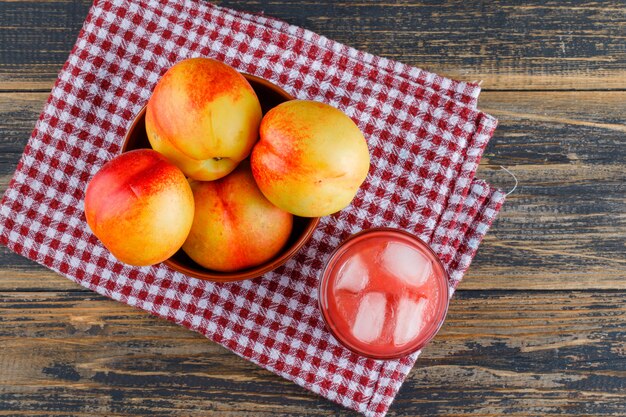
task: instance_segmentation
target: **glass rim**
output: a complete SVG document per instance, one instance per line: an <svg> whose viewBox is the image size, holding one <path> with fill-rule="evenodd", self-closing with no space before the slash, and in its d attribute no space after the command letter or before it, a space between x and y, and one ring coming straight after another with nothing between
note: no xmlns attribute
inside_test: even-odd
<svg viewBox="0 0 626 417"><path fill-rule="evenodd" d="M419 351L433 339L442 326L447 316L449 306L450 292L449 275L441 260L430 246L420 238L405 230L388 227L375 227L360 231L350 236L338 245L331 253L322 270L322 274L318 286L318 304L326 327L337 341L347 349L354 353L371 359L380 360L398 359ZM333 266L333 262L358 239L363 239L363 236L377 233L390 233L403 236L414 242L419 248L424 250L439 266L442 274L438 280L443 281L445 289L444 300L439 303L444 305L436 308L441 318L432 321L423 338L416 338L421 342L414 344L410 344L406 347L388 354L375 354L365 351L343 339L339 333L334 327L328 311L324 304L327 299L327 292L330 273L329 268Z"/></svg>

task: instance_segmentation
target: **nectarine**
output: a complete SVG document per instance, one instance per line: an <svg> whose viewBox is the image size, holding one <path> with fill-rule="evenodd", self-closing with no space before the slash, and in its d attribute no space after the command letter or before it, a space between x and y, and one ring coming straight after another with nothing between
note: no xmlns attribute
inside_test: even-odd
<svg viewBox="0 0 626 417"><path fill-rule="evenodd" d="M218 179L230 173L240 161L249 156L251 150L258 137L258 128L262 116L260 103L254 91L246 79L234 69L226 64L209 58L194 58L181 61L169 69L158 82L153 93L148 102L146 112L146 129L149 140L153 149L163 154L189 177L205 181Z"/></svg>
<svg viewBox="0 0 626 417"><path fill-rule="evenodd" d="M251 165L254 177L263 194L275 205L295 215L306 217L319 217L336 212L349 205L367 175L370 164L369 152L363 135L357 126L346 114L327 104L312 101L292 100L281 104L269 111L262 120L260 128L260 139L253 149L251 156Z"/></svg>
<svg viewBox="0 0 626 417"><path fill-rule="evenodd" d="M218 271L234 271L256 266L270 259L278 253L288 240L292 228L293 216L270 203L259 190L252 176L248 162L244 160L234 172L219 180L209 182L191 181L195 202L195 215L189 236L183 245L183 249L191 259L203 267Z"/></svg>
<svg viewBox="0 0 626 417"><path fill-rule="evenodd" d="M119 260L128 264L142 266L159 263L170 257L180 248L187 237L193 221L194 209L193 195L188 182L183 173L163 156L153 150L141 149L121 154L105 164L90 181L87 188L84 203L84 208L87 222L92 231L111 252Z"/></svg>

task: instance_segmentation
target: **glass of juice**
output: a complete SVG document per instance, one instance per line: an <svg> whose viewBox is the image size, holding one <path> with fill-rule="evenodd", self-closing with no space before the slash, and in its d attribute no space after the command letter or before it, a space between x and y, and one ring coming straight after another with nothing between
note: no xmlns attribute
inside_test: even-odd
<svg viewBox="0 0 626 417"><path fill-rule="evenodd" d="M420 349L435 336L446 316L449 298L448 275L440 260L428 245L415 236L402 230L387 228L373 228L354 235L341 244L330 257L323 271L319 289L319 302L323 317L329 329L338 341L355 353L375 359L391 359L403 357Z"/></svg>

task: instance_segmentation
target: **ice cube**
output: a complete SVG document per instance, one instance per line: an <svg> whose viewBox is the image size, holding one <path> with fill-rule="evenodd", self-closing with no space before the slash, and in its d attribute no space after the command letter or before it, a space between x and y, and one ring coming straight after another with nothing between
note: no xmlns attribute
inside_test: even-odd
<svg viewBox="0 0 626 417"><path fill-rule="evenodd" d="M431 273L432 269L432 262L416 249L404 244L395 242L389 242L383 250L381 257L382 264L384 268L398 279L409 285L416 287L423 285L427 280Z"/></svg>
<svg viewBox="0 0 626 417"><path fill-rule="evenodd" d="M417 337L424 324L424 314L428 303L426 299L422 298L418 301L405 297L399 301L396 312L396 320L393 337L395 345L403 345L411 341Z"/></svg>
<svg viewBox="0 0 626 417"><path fill-rule="evenodd" d="M381 334L385 322L386 304L387 303L385 294L377 292L371 292L364 295L361 300L352 329L352 333L354 337L363 342L368 343L375 341Z"/></svg>
<svg viewBox="0 0 626 417"><path fill-rule="evenodd" d="M342 318L343 317L346 322L352 325L357 314L358 309L361 299L361 295L349 292L345 291L347 292L342 292L335 295L335 302L337 306L338 312Z"/></svg>
<svg viewBox="0 0 626 417"><path fill-rule="evenodd" d="M341 268L335 287L336 290L342 289L357 293L361 291L366 287L369 280L368 270L360 255L355 255L348 260Z"/></svg>

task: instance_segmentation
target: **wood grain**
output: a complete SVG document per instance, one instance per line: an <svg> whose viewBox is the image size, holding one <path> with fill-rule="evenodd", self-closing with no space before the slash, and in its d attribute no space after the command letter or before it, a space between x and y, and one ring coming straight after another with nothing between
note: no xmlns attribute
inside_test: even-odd
<svg viewBox="0 0 626 417"><path fill-rule="evenodd" d="M513 180L497 167L508 166L520 181L519 189L510 197L482 246L468 275L461 285L461 289L626 289L626 200L624 190L626 175L623 163L626 158L626 92L485 92L480 99L480 106L500 119L500 124L484 155L478 176L505 189L512 188ZM0 97L0 138L0 191L4 191L47 95L43 93L2 93ZM0 290L72 290L77 288L74 284L39 266L2 248L0 254Z"/></svg>
<svg viewBox="0 0 626 417"><path fill-rule="evenodd" d="M626 161L626 94L622 92L484 92L478 106L500 119L499 126L484 155L478 176L507 190L511 190L514 180L497 168L501 165L507 166L519 179L519 188L509 197L492 229L481 246L471 269L460 287L466 289L553 289L626 288Z"/></svg>
<svg viewBox="0 0 626 417"><path fill-rule="evenodd" d="M511 0L480 3L457 1L443 2L355 2L326 0L305 2L277 1L222 1L217 3L237 9L264 13L309 29L351 46L456 78L467 80L484 80L484 88L503 90L555 90L626 89L626 5L620 0L598 2L570 0L529 5ZM0 44L5 45L0 51L0 88L5 90L28 89L49 90L75 40L91 2L86 0L76 1L14 1L0 0Z"/></svg>
<svg viewBox="0 0 626 417"><path fill-rule="evenodd" d="M0 410L11 415L137 415L236 416L305 415L355 415L236 356L196 334L143 312L98 296L63 292L0 294ZM472 292L457 293L441 333L425 351L400 392L389 415L424 415L477 416L624 415L626 411L626 351L624 323L626 316L626 295L618 292Z"/></svg>

